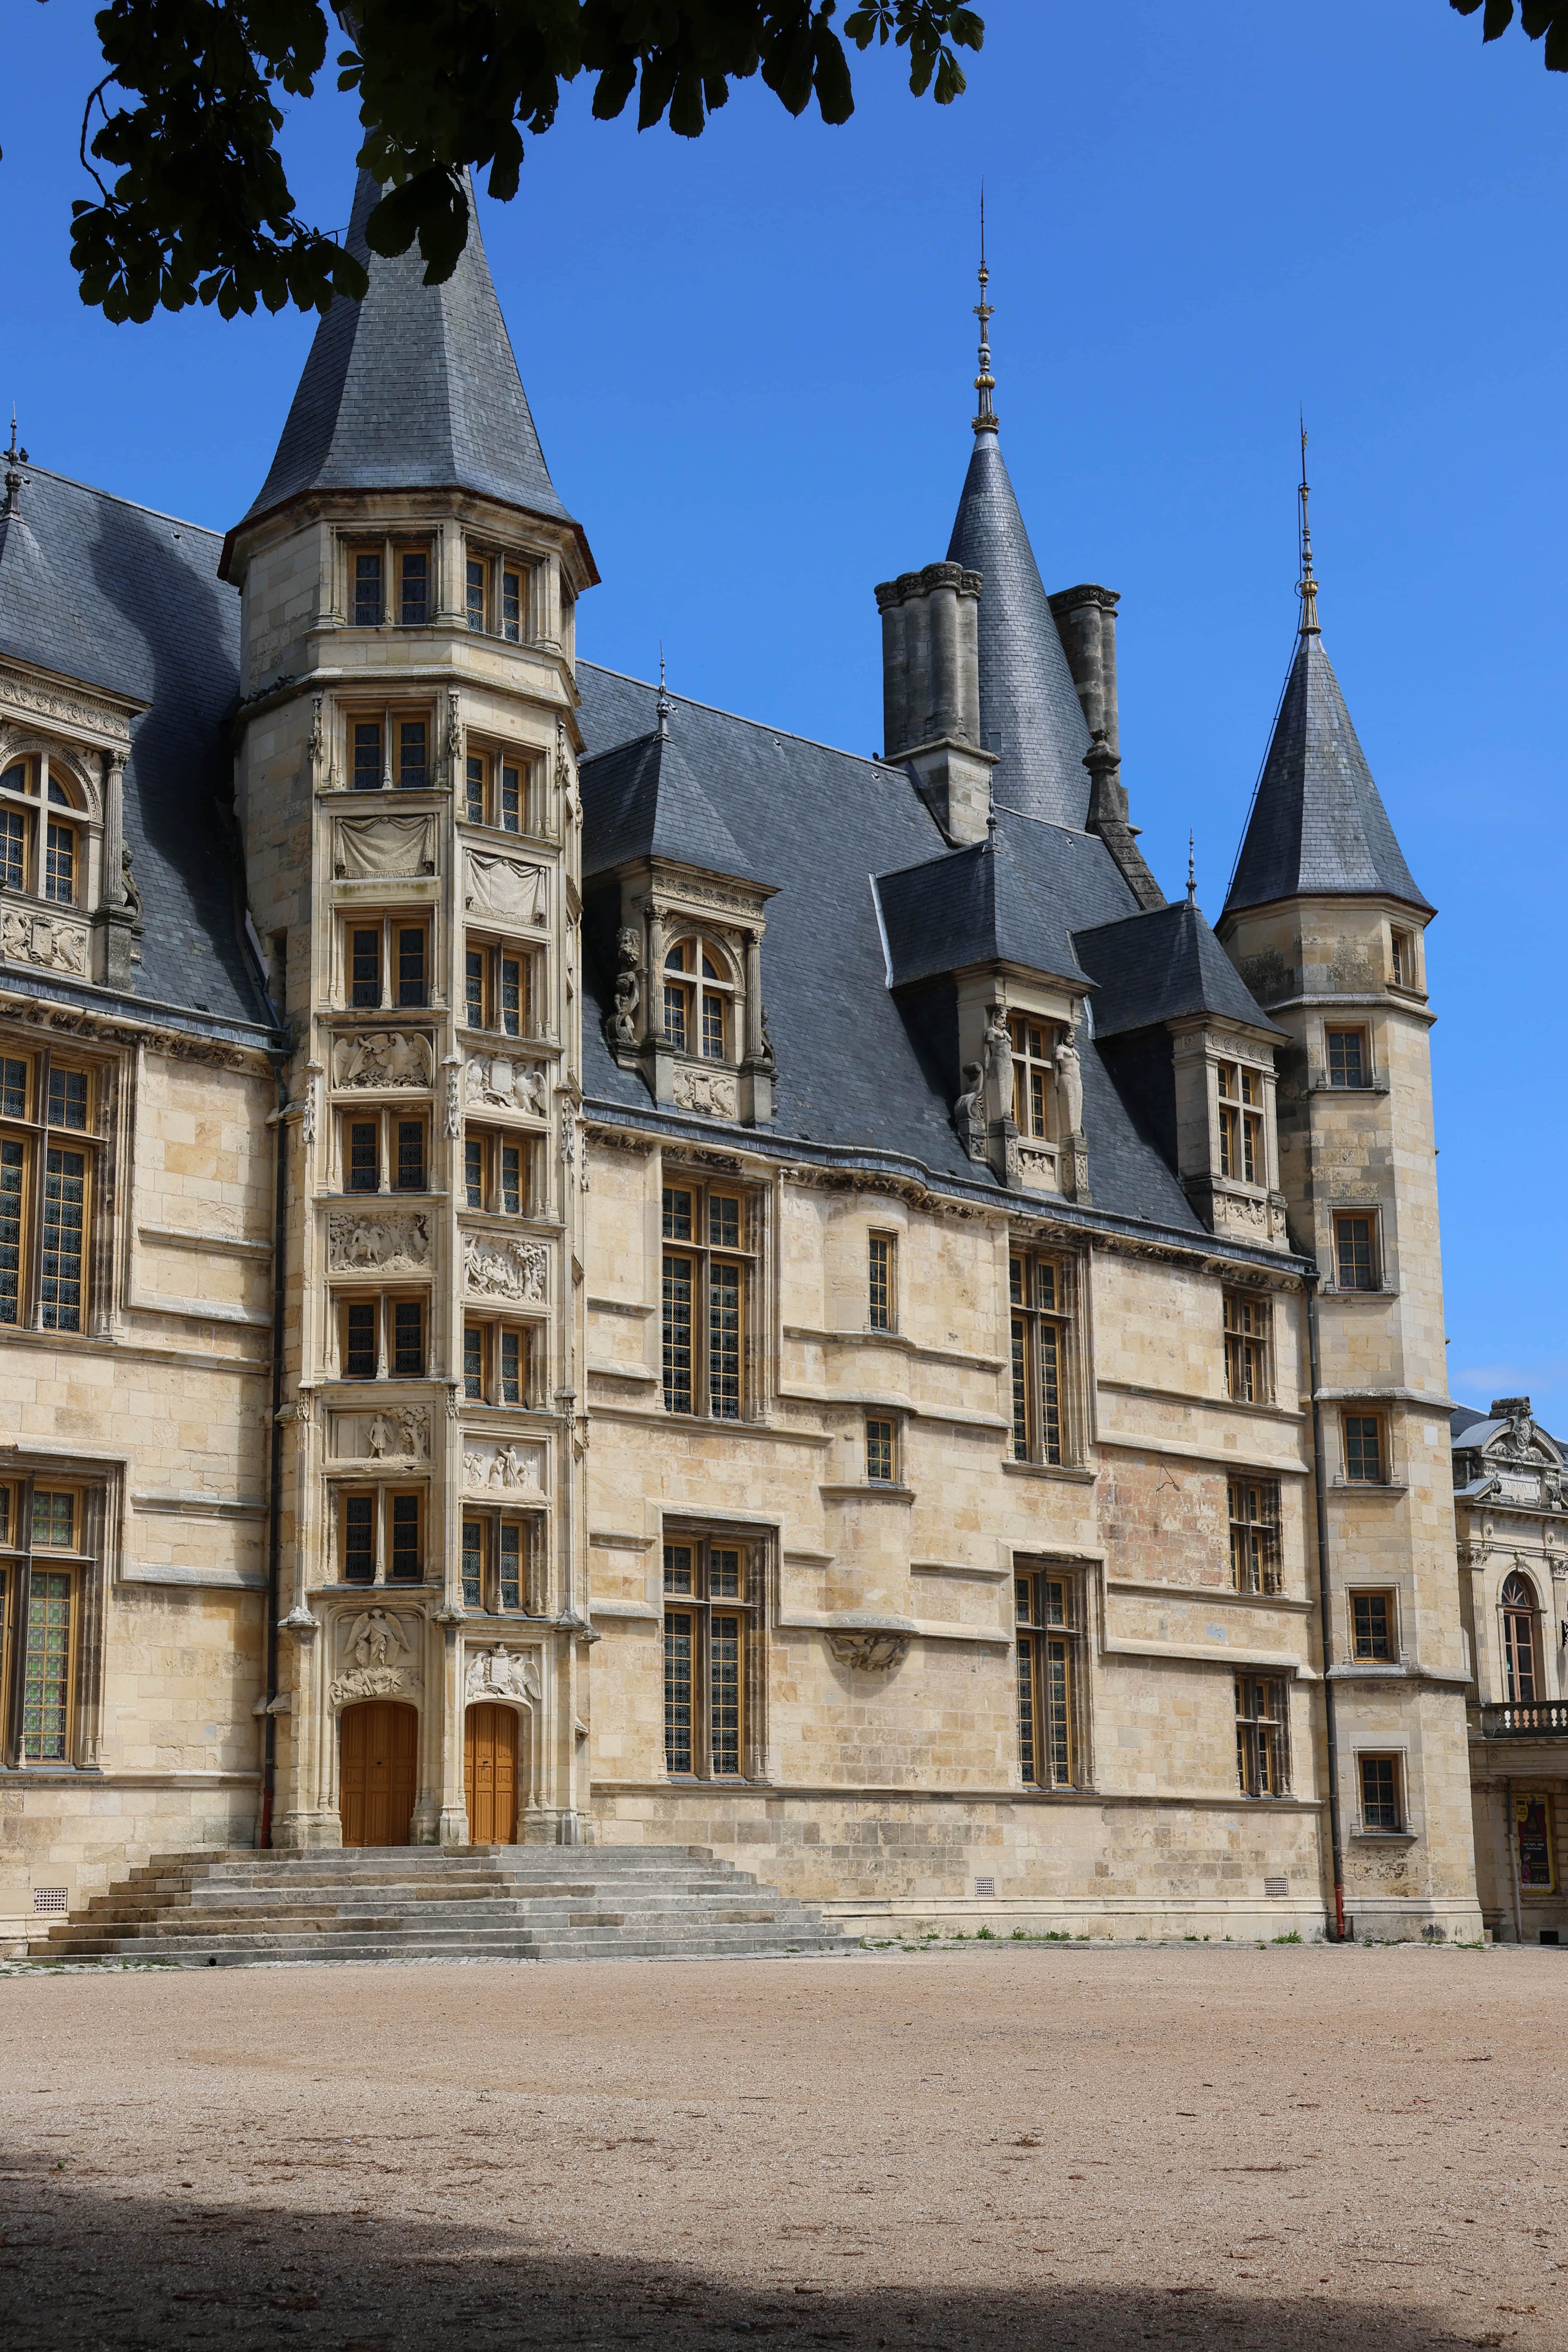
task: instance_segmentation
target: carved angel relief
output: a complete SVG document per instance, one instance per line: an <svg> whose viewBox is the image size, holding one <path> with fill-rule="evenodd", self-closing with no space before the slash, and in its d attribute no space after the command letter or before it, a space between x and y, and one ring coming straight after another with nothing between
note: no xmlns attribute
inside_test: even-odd
<svg viewBox="0 0 1568 2352"><path fill-rule="evenodd" d="M910 1636L900 1632L830 1632L827 1636L829 1648L839 1664L862 1671L886 1671L902 1663L910 1646Z"/></svg>
<svg viewBox="0 0 1568 2352"><path fill-rule="evenodd" d="M359 1699L404 1696L419 1690L422 1681L416 1662L415 1638L419 1622L378 1606L371 1606L344 1623L338 1673L329 1687L330 1702L336 1706Z"/></svg>

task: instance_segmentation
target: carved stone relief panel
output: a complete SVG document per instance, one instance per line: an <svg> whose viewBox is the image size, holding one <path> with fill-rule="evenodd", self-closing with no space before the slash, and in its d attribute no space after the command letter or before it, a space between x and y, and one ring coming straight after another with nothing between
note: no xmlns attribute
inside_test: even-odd
<svg viewBox="0 0 1568 2352"><path fill-rule="evenodd" d="M1017 1148L1019 1182L1023 1188L1055 1192L1059 1191L1058 1156L1056 1150L1020 1142Z"/></svg>
<svg viewBox="0 0 1568 2352"><path fill-rule="evenodd" d="M703 1115L733 1119L738 1116L738 1093L736 1078L730 1073L696 1068L685 1064L678 1064L671 1074L671 1089L674 1107Z"/></svg>
<svg viewBox="0 0 1568 2352"><path fill-rule="evenodd" d="M500 1239L488 1235L465 1234L462 1238L465 1287L479 1297L513 1301L543 1303L548 1294L548 1252L542 1244L519 1239Z"/></svg>
<svg viewBox="0 0 1568 2352"><path fill-rule="evenodd" d="M344 1612L335 1625L336 1670L328 1692L331 1705L340 1706L360 1699L411 1697L423 1687L418 1663L421 1618L373 1603L355 1613Z"/></svg>
<svg viewBox="0 0 1568 2352"><path fill-rule="evenodd" d="M830 1632L827 1636L830 1650L837 1664L859 1671L888 1671L902 1663L910 1646L910 1635L897 1632Z"/></svg>
<svg viewBox="0 0 1568 2352"><path fill-rule="evenodd" d="M547 921L549 908L548 878L544 869L520 861L468 849L466 853L465 908L473 912L538 929Z"/></svg>
<svg viewBox="0 0 1568 2352"><path fill-rule="evenodd" d="M430 1038L419 1034L385 1030L340 1036L334 1042L332 1051L332 1081L338 1088L428 1088L432 1082L433 1055Z"/></svg>
<svg viewBox="0 0 1568 2352"><path fill-rule="evenodd" d="M366 1271L395 1273L426 1267L431 1260L431 1241L428 1217L425 1213L407 1212L376 1214L358 1209L330 1212L327 1222L329 1268L334 1272Z"/></svg>
<svg viewBox="0 0 1568 2352"><path fill-rule="evenodd" d="M341 817L334 823L333 873L344 879L429 876L436 872L437 828L434 814Z"/></svg>
<svg viewBox="0 0 1568 2352"><path fill-rule="evenodd" d="M476 1055L468 1056L464 1076L465 1097L469 1108L520 1111L542 1120L548 1114L548 1073L543 1066L503 1055Z"/></svg>
<svg viewBox="0 0 1568 2352"><path fill-rule="evenodd" d="M511 1649L498 1643L468 1657L464 1683L464 1696L468 1701L495 1697L521 1701L531 1706L539 1704L541 1682L535 1653Z"/></svg>
<svg viewBox="0 0 1568 2352"><path fill-rule="evenodd" d="M544 1447L507 1442L492 1444L471 1442L465 1445L463 1458L463 1488L469 1495L542 1497L544 1469Z"/></svg>
<svg viewBox="0 0 1568 2352"><path fill-rule="evenodd" d="M84 978L88 970L88 938L84 928L14 907L5 907L0 913L0 955L6 961L24 962Z"/></svg>
<svg viewBox="0 0 1568 2352"><path fill-rule="evenodd" d="M428 1462L431 1454L430 1414L427 1408L402 1407L331 1415L330 1448L333 1459L359 1462L380 1462L416 1465Z"/></svg>

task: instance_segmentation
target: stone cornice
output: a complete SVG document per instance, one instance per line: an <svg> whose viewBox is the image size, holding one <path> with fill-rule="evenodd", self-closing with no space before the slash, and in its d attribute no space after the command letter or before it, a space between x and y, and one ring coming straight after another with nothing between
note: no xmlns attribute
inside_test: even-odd
<svg viewBox="0 0 1568 2352"><path fill-rule="evenodd" d="M97 1045L145 1048L174 1057L259 1076L268 1071L278 1045L267 1031L199 1017L163 1004L145 1005L114 995L99 1003L83 1001L80 992L67 996L32 988L8 971L0 982L0 1020L76 1037Z"/></svg>
<svg viewBox="0 0 1568 2352"><path fill-rule="evenodd" d="M132 720L150 707L143 701L7 660L0 663L0 706L7 706L28 718L91 736L104 749L124 748L130 744Z"/></svg>

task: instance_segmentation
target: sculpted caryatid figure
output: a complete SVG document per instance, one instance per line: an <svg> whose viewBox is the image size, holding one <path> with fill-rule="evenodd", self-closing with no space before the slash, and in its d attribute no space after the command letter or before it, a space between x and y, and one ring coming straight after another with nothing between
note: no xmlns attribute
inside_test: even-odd
<svg viewBox="0 0 1568 2352"><path fill-rule="evenodd" d="M628 926L618 932L619 966L615 985L615 1010L612 1021L612 1040L616 1045L631 1045L636 1043L637 1013L641 1000L639 971L641 949L638 932Z"/></svg>
<svg viewBox="0 0 1568 2352"><path fill-rule="evenodd" d="M1083 1087L1080 1057L1073 1041L1073 1032L1068 1029L1058 1047L1055 1058L1058 1104L1065 1136L1073 1137L1082 1132Z"/></svg>
<svg viewBox="0 0 1568 2352"><path fill-rule="evenodd" d="M972 1158L983 1158L984 1154L984 1116L981 1099L983 1072L981 1063L970 1062L963 1066L964 1090L958 1098L953 1110L953 1124L961 1140Z"/></svg>

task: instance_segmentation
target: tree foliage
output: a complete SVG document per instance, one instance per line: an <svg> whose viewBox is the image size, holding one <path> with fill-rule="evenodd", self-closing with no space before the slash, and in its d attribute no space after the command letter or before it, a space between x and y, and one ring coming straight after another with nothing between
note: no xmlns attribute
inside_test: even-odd
<svg viewBox="0 0 1568 2352"><path fill-rule="evenodd" d="M1519 13L1523 31L1531 40L1544 40L1543 63L1548 70L1568 71L1568 0L1520 0ZM1450 5L1466 17L1483 11L1482 42L1495 41L1507 30L1515 16L1515 0L1450 0Z"/></svg>
<svg viewBox="0 0 1568 2352"><path fill-rule="evenodd" d="M427 284L450 277L468 235L466 168L486 169L491 195L515 195L526 140L552 128L565 84L590 76L595 118L617 118L636 96L639 130L665 121L679 136L697 137L736 83L757 76L795 117L815 101L825 122L844 123L854 107L846 47L906 51L910 92L947 105L966 88L957 52L983 47L984 20L962 0L854 0L836 29L837 0L333 0L348 47L338 57L338 88L357 93L363 135L358 156L386 190L366 226L372 249L390 256L418 244ZM309 100L326 64L330 27L321 0L110 0L95 18L106 70L86 105L80 149L100 196L74 205L72 254L83 299L117 321L213 302L226 318L263 306L325 310L334 293L362 294L365 272L336 237L300 219L276 142L285 121L280 99Z"/></svg>

